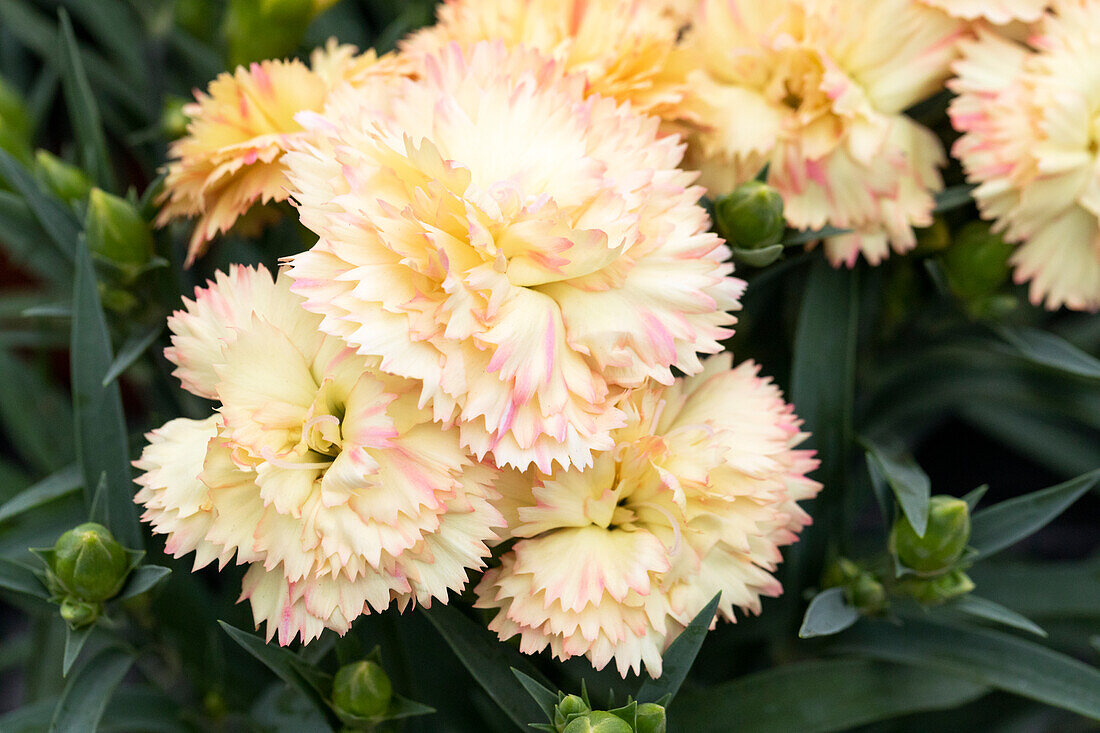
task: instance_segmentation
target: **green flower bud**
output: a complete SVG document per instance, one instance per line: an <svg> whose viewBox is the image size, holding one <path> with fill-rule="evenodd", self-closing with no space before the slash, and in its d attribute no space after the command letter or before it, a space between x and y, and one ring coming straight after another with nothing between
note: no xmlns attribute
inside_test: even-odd
<svg viewBox="0 0 1100 733"><path fill-rule="evenodd" d="M567 695L556 706L554 712L554 725L559 730L564 729L575 716L583 715L590 712L590 708L579 695Z"/></svg>
<svg viewBox="0 0 1100 733"><path fill-rule="evenodd" d="M760 181L749 181L715 202L714 207L719 232L733 247L741 249L761 249L778 243L786 227L783 211L784 207L782 198L775 189Z"/></svg>
<svg viewBox="0 0 1100 733"><path fill-rule="evenodd" d="M335 676L332 695L334 707L343 712L357 717L371 717L383 714L388 709L392 696L392 687L391 682L382 666L367 659L340 667Z"/></svg>
<svg viewBox="0 0 1100 733"><path fill-rule="evenodd" d="M1010 269L1008 261L1014 249L1013 245L1005 242L1001 236L991 232L989 225L984 222L971 222L961 228L957 233L952 244L942 254L943 267L951 290L963 300L979 300L995 293L1008 280Z"/></svg>
<svg viewBox="0 0 1100 733"><path fill-rule="evenodd" d="M30 119L23 101L18 92L7 84L0 77L0 148L5 150L21 160L26 160L29 156L32 133Z"/></svg>
<svg viewBox="0 0 1100 733"><path fill-rule="evenodd" d="M165 101L160 120L160 127L163 134L170 140L176 139L186 134L190 119L184 111L184 107L189 103L187 99L175 96L168 96Z"/></svg>
<svg viewBox="0 0 1100 733"><path fill-rule="evenodd" d="M60 604L60 615L70 628L76 630L93 624L102 612L102 604L98 602L83 601L72 597L65 597Z"/></svg>
<svg viewBox="0 0 1100 733"><path fill-rule="evenodd" d="M292 55L301 42L306 30L316 11L313 0L230 0L225 22L225 35L228 40L230 65L235 66L272 58L282 58Z"/></svg>
<svg viewBox="0 0 1100 733"><path fill-rule="evenodd" d="M113 537L109 530L100 524L89 522L80 525L62 534L57 541L54 548L52 572L68 594L80 600L93 602L107 600L119 592L128 574L129 559L125 550Z"/></svg>
<svg viewBox="0 0 1100 733"><path fill-rule="evenodd" d="M96 253L131 274L150 260L154 250L153 238L148 224L135 207L127 200L94 188L89 195L89 203L85 226L89 243Z"/></svg>
<svg viewBox="0 0 1100 733"><path fill-rule="evenodd" d="M563 733L633 733L630 724L618 717L608 712L602 711L593 711L584 716L575 719L565 727Z"/></svg>
<svg viewBox="0 0 1100 733"><path fill-rule="evenodd" d="M872 574L864 572L845 590L850 604L864 614L871 615L879 613L885 608L887 600L887 594L882 584Z"/></svg>
<svg viewBox="0 0 1100 733"><path fill-rule="evenodd" d="M972 591L975 586L973 582L962 570L955 569L946 573L930 578L907 578L898 587L900 591L927 605L937 605Z"/></svg>
<svg viewBox="0 0 1100 733"><path fill-rule="evenodd" d="M842 586L846 586L853 582L860 577L862 571L858 565L849 559L841 557L828 567L824 575L822 583L825 588Z"/></svg>
<svg viewBox="0 0 1100 733"><path fill-rule="evenodd" d="M900 516L894 525L890 541L891 547L901 564L921 575L935 575L951 569L963 554L970 536L969 508L965 501L951 496L938 495L931 498L927 527L923 537L919 536L916 531L904 516Z"/></svg>
<svg viewBox="0 0 1100 733"><path fill-rule="evenodd" d="M65 162L45 150L39 149L35 155L35 170L36 178L46 187L58 196L68 202L80 201L88 196L93 186L92 182L81 169Z"/></svg>
<svg viewBox="0 0 1100 733"><path fill-rule="evenodd" d="M667 728L666 713L665 708L655 703L644 703L637 706L635 729L636 733L666 733Z"/></svg>

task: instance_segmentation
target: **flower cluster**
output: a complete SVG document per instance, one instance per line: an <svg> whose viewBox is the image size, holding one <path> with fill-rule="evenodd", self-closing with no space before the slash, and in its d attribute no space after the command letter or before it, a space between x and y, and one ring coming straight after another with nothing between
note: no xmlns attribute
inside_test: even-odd
<svg viewBox="0 0 1100 733"><path fill-rule="evenodd" d="M1020 244L1012 258L1017 282L1029 282L1031 301L1056 307L1092 310L1100 309L1100 179L1097 175L1100 108L1100 75L1096 73L1095 50L1100 41L1100 6L1090 2L1066 0L1044 15L1025 44L991 27L978 28L975 38L962 44L963 57L956 65L957 78L949 84L958 95L949 109L953 125L964 134L953 148L972 182L979 184L973 195L981 212L1008 241Z"/></svg>
<svg viewBox="0 0 1100 733"><path fill-rule="evenodd" d="M198 217L188 257L198 257L215 235L264 219L264 203L281 201L316 238L277 272L239 267L220 274L169 320L173 341L166 354L185 389L216 404L208 419L176 419L149 434L136 498L173 555L195 553L196 565L247 563L244 590L256 619L283 643L346 629L361 614L446 600L469 584L500 638L518 637L521 649L659 676L663 651L717 593L721 619L761 611L761 598L782 592L773 571L810 519L798 503L817 494L815 459L792 407L752 361L735 365L722 343L732 335L744 287L728 260L744 248L779 249L784 224L819 236L833 265L876 264L916 246L914 227L931 226L946 156L937 136L914 119L912 108L949 84L951 122L963 134L955 146L980 210L1016 249L1011 262L1036 301L1085 309L1100 307L1100 199L1095 172L1100 89L1089 51L1100 44L1100 8L1083 0L862 0L589 0L446 0L435 25L412 34L384 58L332 42L310 61L267 61L220 77L186 109L191 127L172 147L160 221ZM723 234L744 239L733 252L715 232L700 198L719 198L739 186L742 195L717 201Z"/></svg>

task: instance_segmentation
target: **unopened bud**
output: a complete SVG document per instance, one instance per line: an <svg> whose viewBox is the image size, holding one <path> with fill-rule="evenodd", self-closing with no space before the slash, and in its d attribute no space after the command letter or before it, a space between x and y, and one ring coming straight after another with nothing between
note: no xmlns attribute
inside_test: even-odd
<svg viewBox="0 0 1100 733"><path fill-rule="evenodd" d="M153 254L154 246L153 238L148 224L136 208L127 200L94 188L89 195L89 202L85 225L89 244L96 253L124 270L133 271L148 263Z"/></svg>
<svg viewBox="0 0 1100 733"><path fill-rule="evenodd" d="M35 155L35 173L38 180L60 198L68 202L81 201L88 196L93 186L91 181L82 169L65 162L45 150L39 149Z"/></svg>
<svg viewBox="0 0 1100 733"><path fill-rule="evenodd" d="M873 615L881 612L886 607L887 595L884 587L871 573L863 572L847 589L847 596L851 605L866 615Z"/></svg>
<svg viewBox="0 0 1100 733"><path fill-rule="evenodd" d="M970 536L969 508L965 501L954 497L941 495L931 497L926 532L920 537L905 516L901 516L895 523L891 537L891 546L901 564L921 575L934 575L951 569L962 556Z"/></svg>
<svg viewBox="0 0 1100 733"><path fill-rule="evenodd" d="M236 66L271 58L283 58L293 54L301 42L306 30L316 11L314 0L230 0L226 16L225 36L228 40L230 65Z"/></svg>
<svg viewBox="0 0 1100 733"><path fill-rule="evenodd" d="M585 715L577 718L567 725L562 733L633 733L630 724L609 712L601 711L593 711Z"/></svg>
<svg viewBox="0 0 1100 733"><path fill-rule="evenodd" d="M826 569L822 583L825 588L842 586L846 586L853 582L861 575L862 571L860 567L854 562L846 558L840 557Z"/></svg>
<svg viewBox="0 0 1100 733"><path fill-rule="evenodd" d="M761 249L778 243L786 227L786 223L783 214L784 207L782 197L774 188L758 181L750 181L743 184L730 193L716 200L714 207L719 232L733 247L743 249Z"/></svg>
<svg viewBox="0 0 1100 733"><path fill-rule="evenodd" d="M54 546L52 571L58 581L69 595L83 601L95 602L107 600L119 592L128 574L129 562L126 551L113 537L107 528L99 524L89 522L78 526L62 534Z"/></svg>
<svg viewBox="0 0 1100 733"><path fill-rule="evenodd" d="M928 605L937 605L972 591L975 586L971 579L961 570L955 569L946 573L930 578L908 578L899 584L899 590L911 596L922 603Z"/></svg>
<svg viewBox="0 0 1100 733"><path fill-rule="evenodd" d="M1008 279L1010 270L1009 259L1014 249L1013 245L1005 242L1001 236L992 232L988 224L983 222L971 222L962 227L956 234L952 243L942 254L943 267L951 290L958 296L966 301L983 299L995 293Z"/></svg>
<svg viewBox="0 0 1100 733"><path fill-rule="evenodd" d="M580 696L570 694L564 697L555 707L553 718L555 727L559 730L563 729L577 716L586 714L591 711L589 707Z"/></svg>
<svg viewBox="0 0 1100 733"><path fill-rule="evenodd" d="M102 612L102 604L98 602L84 601L76 598L66 597L60 602L60 615L72 630L79 629L93 624Z"/></svg>
<svg viewBox="0 0 1100 733"><path fill-rule="evenodd" d="M635 729L636 733L666 733L667 727L666 712L664 707L655 703L644 703L637 706Z"/></svg>
<svg viewBox="0 0 1100 733"><path fill-rule="evenodd" d="M333 704L339 711L358 717L371 717L383 714L388 709L392 696L392 683L382 667L373 661L364 660L341 667L336 673L333 684Z"/></svg>
<svg viewBox="0 0 1100 733"><path fill-rule="evenodd" d="M163 134L170 140L174 140L186 134L190 119L183 109L190 102L183 97L173 96L168 96L165 101L160 120L160 127Z"/></svg>

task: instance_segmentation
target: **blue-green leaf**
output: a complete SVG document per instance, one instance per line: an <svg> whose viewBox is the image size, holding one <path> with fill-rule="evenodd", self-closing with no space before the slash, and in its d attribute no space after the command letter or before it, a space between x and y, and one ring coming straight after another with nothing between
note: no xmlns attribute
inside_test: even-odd
<svg viewBox="0 0 1100 733"><path fill-rule="evenodd" d="M880 477L888 484L905 516L919 536L923 536L927 526L931 488L931 482L929 478L903 446L896 442L877 442L864 438L863 443L867 451L868 466L872 471L872 481Z"/></svg>
<svg viewBox="0 0 1100 733"><path fill-rule="evenodd" d="M822 228L814 230L789 230L787 234L781 242L786 247L805 244L834 236L850 233L851 229L832 227L834 226L826 226Z"/></svg>
<svg viewBox="0 0 1100 733"><path fill-rule="evenodd" d="M131 653L116 646L111 646L90 657L69 677L58 701L49 729L51 733L70 733L76 731L95 731L114 691L125 676L135 659Z"/></svg>
<svg viewBox="0 0 1100 733"><path fill-rule="evenodd" d="M1022 327L1013 328L1001 327L996 330L1005 341L1013 346L1022 357L1034 363L1070 374L1091 379L1100 379L1100 361L1055 334L1038 329Z"/></svg>
<svg viewBox="0 0 1100 733"><path fill-rule="evenodd" d="M120 592L118 598L124 600L148 591L170 575L171 569L167 567L155 565L142 565L135 569Z"/></svg>
<svg viewBox="0 0 1100 733"><path fill-rule="evenodd" d="M669 730L696 733L822 733L851 730L863 725L917 712L952 708L972 701L988 692L989 687L940 672L862 659L827 659L792 663L742 677L714 687L693 689L682 693L670 709Z"/></svg>
<svg viewBox="0 0 1100 733"><path fill-rule="evenodd" d="M941 213L965 206L972 202L972 190L977 187L973 184L961 184L946 188L938 193L935 197L934 213Z"/></svg>
<svg viewBox="0 0 1100 733"><path fill-rule="evenodd" d="M948 607L979 618L996 622L1034 634L1041 637L1046 637L1047 633L1038 625L1024 616L1002 605L981 597L971 594L967 594L952 602Z"/></svg>
<svg viewBox="0 0 1100 733"><path fill-rule="evenodd" d="M118 385L112 382L105 387L103 381L113 361L109 333L98 295L96 279L89 251L82 241L78 250L77 269L73 297L73 314L70 346L74 413L78 461L82 471L87 501L91 504L93 493L104 476L106 481L106 508L111 530L120 543L129 548L140 548L143 542L134 502L127 434Z"/></svg>
<svg viewBox="0 0 1100 733"><path fill-rule="evenodd" d="M258 637L219 620L219 625L233 640L267 667L281 679L306 697L318 711L322 713L334 728L339 727L339 721L325 699L331 684L329 676L310 666L286 649L268 644Z"/></svg>
<svg viewBox="0 0 1100 733"><path fill-rule="evenodd" d="M552 721L554 712L559 698L557 694L537 681L512 667L513 674L531 697L539 706L548 718Z"/></svg>
<svg viewBox="0 0 1100 733"><path fill-rule="evenodd" d="M647 678L641 686L636 697L639 702L661 702L665 705L675 697L692 666L706 636L719 604L720 594L714 597L693 619L680 635L672 642L662 656L662 674L658 679Z"/></svg>
<svg viewBox="0 0 1100 733"><path fill-rule="evenodd" d="M1100 468L1055 486L1001 502L991 507L975 513L972 517L970 546L978 551L978 557L987 557L1029 536L1049 523L1094 486L1100 478Z"/></svg>
<svg viewBox="0 0 1100 733"><path fill-rule="evenodd" d="M984 484L969 492L962 497L961 498L967 503L970 513L973 514L981 500L987 492L989 487L988 484Z"/></svg>
<svg viewBox="0 0 1100 733"><path fill-rule="evenodd" d="M159 323L142 334L135 334L125 341L103 379L102 384L105 387L115 380L124 372L154 343L163 330L164 325Z"/></svg>
<svg viewBox="0 0 1100 733"><path fill-rule="evenodd" d="M908 618L900 627L888 622L866 620L845 634L838 646L841 650L880 659L935 669L983 685L987 685L1100 720L1100 671L1090 666L1040 645L1005 633L984 629L961 628Z"/></svg>
<svg viewBox="0 0 1100 733"><path fill-rule="evenodd" d="M6 151L0 148L0 177L22 197L42 229L49 235L49 239L64 258L70 262L74 259L80 227L79 223L70 209L43 190L35 179Z"/></svg>
<svg viewBox="0 0 1100 733"><path fill-rule="evenodd" d="M799 633L800 639L835 634L853 625L860 617L859 611L849 605L845 597L843 588L833 587L820 592L811 600L804 617Z"/></svg>
<svg viewBox="0 0 1100 733"><path fill-rule="evenodd" d="M91 625L80 629L73 629L66 626L65 645L62 666L62 675L67 676L69 672L95 627Z"/></svg>
<svg viewBox="0 0 1100 733"><path fill-rule="evenodd" d="M521 728L526 729L528 724L542 720L540 707L529 695L511 670L518 669L541 684L546 684L541 674L513 648L499 641L491 631L473 622L452 606L435 605L429 610L424 611L425 617L430 621L465 667L507 716Z"/></svg>
<svg viewBox="0 0 1100 733"><path fill-rule="evenodd" d="M71 493L80 488L83 479L77 466L72 465L61 470L25 489L0 507L0 522L4 521L44 504Z"/></svg>
<svg viewBox="0 0 1100 733"><path fill-rule="evenodd" d="M21 563L4 558L0 558L0 588L32 596L44 600L49 599L49 593L33 569Z"/></svg>
<svg viewBox="0 0 1100 733"><path fill-rule="evenodd" d="M84 169L96 184L104 190L114 190L114 178L98 108L82 64L72 25L67 12L62 8L59 12L60 26L58 45L62 77L62 85L70 120L75 136L80 160Z"/></svg>

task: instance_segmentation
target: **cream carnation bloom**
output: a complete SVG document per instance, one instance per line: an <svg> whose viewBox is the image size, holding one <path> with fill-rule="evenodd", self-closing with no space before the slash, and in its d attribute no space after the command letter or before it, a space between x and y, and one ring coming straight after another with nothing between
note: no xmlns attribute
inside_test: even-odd
<svg viewBox="0 0 1100 733"><path fill-rule="evenodd" d="M743 283L729 276L728 250L712 232L691 175L677 168L683 149L674 138L658 138L656 118L642 117L606 98L583 95L584 80L536 53L485 43L464 54L456 44L427 59L423 78L394 85L379 82L336 94L324 114L298 117L312 134L304 149L286 156L301 222L320 236L314 249L291 258L295 292L307 297L305 308L324 315L321 328L381 360L382 370L423 381L421 404L432 404L436 420L457 422L463 443L480 458L491 452L498 466L588 466L592 451L611 448L610 432L625 419L613 403L620 391L654 379L669 385L674 367L693 374L702 368L696 352L716 353L727 336Z"/></svg>
<svg viewBox="0 0 1100 733"><path fill-rule="evenodd" d="M1028 282L1031 301L1053 309L1063 305L1073 309L1096 310L1100 305L1100 145L1100 77L1095 54L1100 45L1100 3L1070 1L1055 3L1056 13L1048 14L1038 25L1029 46L1004 37L989 29L979 29L976 39L962 44L964 58L956 64L957 77L949 85L959 94L948 109L953 123L963 134L952 151L962 162L970 181L980 184L973 193L981 212L1008 241L1021 243L1011 258L1016 282Z"/></svg>
<svg viewBox="0 0 1100 733"><path fill-rule="evenodd" d="M326 626L342 634L359 614L385 609L394 599L400 607L417 602L426 605L464 587L468 571L481 568L504 518L489 502L499 496L490 488L496 470L467 459L454 432L443 432L416 403L418 391L412 382L378 372L376 362L317 330L320 318L304 310L284 275L274 280L266 270L236 267L203 289L169 320L174 345L166 353L186 389L220 403L218 411L205 420L175 419L147 435L149 442L135 466L142 471L137 499L155 533L167 535L166 550L177 557L194 551L196 569L216 559L222 567L235 555L238 564L248 564L242 598L250 599L256 625L266 622L268 639L277 632L280 644L316 638Z"/></svg>
<svg viewBox="0 0 1100 733"><path fill-rule="evenodd" d="M353 46L330 43L312 54L310 68L298 60L258 62L217 76L206 92L195 91L196 101L182 108L190 119L187 134L170 145L161 210L156 221L160 227L175 219L199 217L188 245L187 265L203 254L214 236L228 231L257 203L281 202L287 198L285 175L281 160L291 141L303 133L293 116L302 110L320 110L330 90L344 81L358 81L370 75L397 76L406 68L392 57L378 58L372 50L360 55Z"/></svg>
<svg viewBox="0 0 1100 733"><path fill-rule="evenodd" d="M797 228L818 229L828 225L854 231L826 240L826 254L833 263L853 265L860 253L874 265L894 251L903 252L916 245L912 227L931 225L934 193L943 187L938 169L946 160L936 136L904 115L903 110L933 93L947 75L964 23L912 0L706 0L686 38L681 61L694 69L696 130L691 134L687 165L702 169L701 181L713 195L725 194L769 165L767 181L783 195L788 222Z"/></svg>
<svg viewBox="0 0 1100 733"><path fill-rule="evenodd" d="M587 92L629 102L636 110L665 117L674 115L688 90L684 78L668 65L681 27L672 9L652 0L446 0L437 7L438 22L411 35L400 44L402 54L416 59L437 52L449 42L457 42L466 50L479 41L501 41L510 49L522 45L556 59L569 72L583 73L588 80Z"/></svg>
<svg viewBox="0 0 1100 733"><path fill-rule="evenodd" d="M1050 2L1046 0L920 0L926 5L940 9L953 16L969 20L984 19L996 24L1006 24L1014 21L1033 22L1039 19Z"/></svg>
<svg viewBox="0 0 1100 733"><path fill-rule="evenodd" d="M652 384L633 391L626 399L627 425L614 433L614 448L596 455L592 469L504 475L499 485L512 536L520 538L478 584L476 606L497 611L489 626L503 639L519 635L521 651L534 654L548 647L559 660L585 654L598 670L613 660L621 675L645 668L654 679L661 674L661 652L719 591L719 616L733 622L736 608L759 614L761 596L777 596L782 588L771 573L781 560L780 547L793 542L810 519L795 502L815 496L820 486L805 476L818 465L811 451L794 449L806 436L778 390L750 361L730 370L731 357L726 354L708 359L704 372L666 387Z"/></svg>

